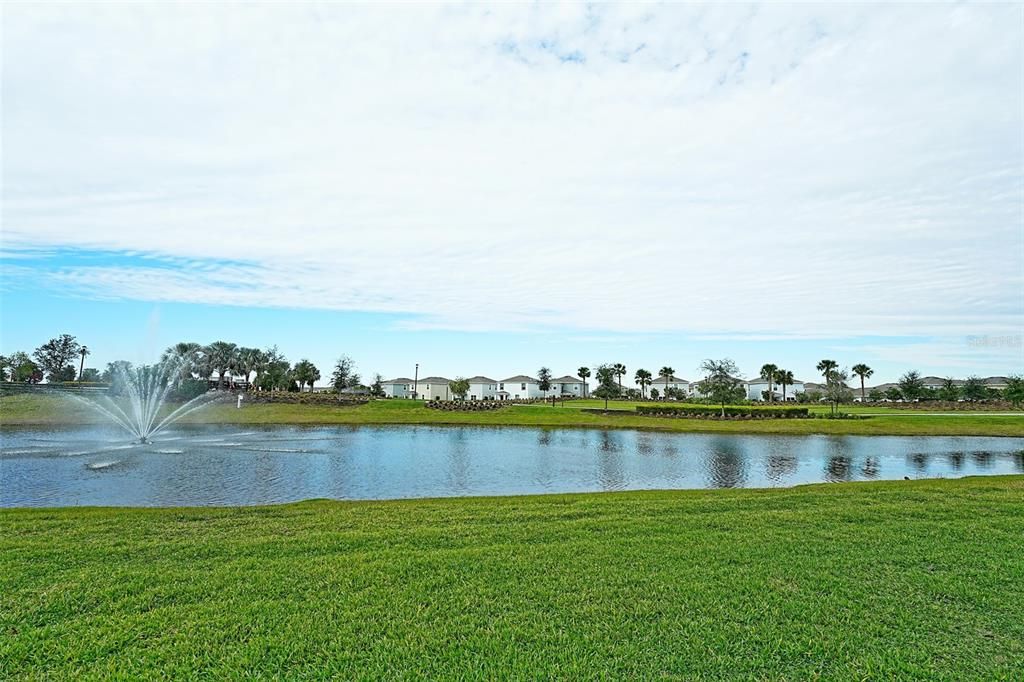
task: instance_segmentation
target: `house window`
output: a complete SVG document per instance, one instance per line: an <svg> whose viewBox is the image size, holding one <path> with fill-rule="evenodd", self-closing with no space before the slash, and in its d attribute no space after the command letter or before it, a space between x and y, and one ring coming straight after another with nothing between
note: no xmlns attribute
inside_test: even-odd
<svg viewBox="0 0 1024 682"><path fill-rule="evenodd" d="M527 384L523 383L521 385L521 390L526 390L526 385Z"/></svg>
<svg viewBox="0 0 1024 682"><path fill-rule="evenodd" d="M501 383L500 386L501 390L504 390L504 383Z"/></svg>

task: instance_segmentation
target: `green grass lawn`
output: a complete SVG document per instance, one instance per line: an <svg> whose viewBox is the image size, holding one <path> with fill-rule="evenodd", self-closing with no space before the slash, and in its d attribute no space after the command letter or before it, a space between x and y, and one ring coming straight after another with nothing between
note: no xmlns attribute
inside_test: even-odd
<svg viewBox="0 0 1024 682"><path fill-rule="evenodd" d="M244 677L451 678L909 679L1021 679L1024 646L1024 476L938 481L828 484L773 491L692 491L352 503L318 501L266 508L0 510L0 679L176 678L235 679Z"/></svg>
<svg viewBox="0 0 1024 682"><path fill-rule="evenodd" d="M554 427L596 427L656 429L683 432L731 432L797 434L808 433L884 435L973 435L1024 436L1024 412L1011 416L987 414L983 412L948 415L925 414L882 407L843 407L845 411L869 411L883 414L859 420L798 420L722 421L649 417L632 414L603 415L584 412L581 408L602 408L604 402L593 400L567 402L564 406L523 405L485 412L445 412L424 408L421 402L408 400L381 400L357 407L345 407L284 404L249 404L238 410L233 403L213 405L190 416L186 421L193 423L270 424L430 424L508 425ZM103 421L86 408L70 400L38 395L10 395L0 397L0 425L28 424L48 425L94 423ZM614 410L632 411L638 403L616 402L609 405ZM825 412L828 407L816 406L813 410Z"/></svg>

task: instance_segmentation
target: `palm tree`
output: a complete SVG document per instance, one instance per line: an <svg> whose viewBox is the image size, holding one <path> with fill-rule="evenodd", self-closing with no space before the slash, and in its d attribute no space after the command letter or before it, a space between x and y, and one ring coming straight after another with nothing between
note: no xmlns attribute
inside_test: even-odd
<svg viewBox="0 0 1024 682"><path fill-rule="evenodd" d="M664 396L667 400L668 396L668 387L669 381L674 374L674 369L668 366L663 366L659 371L659 377L664 378L665 384L665 392Z"/></svg>
<svg viewBox="0 0 1024 682"><path fill-rule="evenodd" d="M865 400L865 378L870 378L873 374L873 369L862 363L853 366L852 371L854 374L860 377L862 404Z"/></svg>
<svg viewBox="0 0 1024 682"><path fill-rule="evenodd" d="M652 373L644 369L638 369L635 374L635 382L640 386L642 398L646 399L646 387L652 383Z"/></svg>
<svg viewBox="0 0 1024 682"><path fill-rule="evenodd" d="M308 383L312 393L312 387L314 380L314 374L319 378L319 373L313 363L307 359L303 359L296 363L293 369L293 375L295 380L298 384L301 392L302 387Z"/></svg>
<svg viewBox="0 0 1024 682"><path fill-rule="evenodd" d="M200 344L192 342L180 342L164 350L160 362L167 363L173 362L179 364L180 378L185 379L191 378L193 372L199 372L200 368L200 362L203 348Z"/></svg>
<svg viewBox="0 0 1024 682"><path fill-rule="evenodd" d="M615 363L613 366L613 371L617 378L618 385L621 393L621 380L623 376L627 373L627 369L625 365L621 363Z"/></svg>
<svg viewBox="0 0 1024 682"><path fill-rule="evenodd" d="M82 345L80 349L79 353L81 357L79 374L78 377L78 381L81 382L82 380L82 374L84 370L84 361L86 356L90 354L89 350L86 345Z"/></svg>
<svg viewBox="0 0 1024 682"><path fill-rule="evenodd" d="M773 364L764 364L760 371L760 377L768 382L768 399L770 403L774 397L773 391L775 376L779 368Z"/></svg>
<svg viewBox="0 0 1024 682"><path fill-rule="evenodd" d="M819 362L816 366L816 369L821 372L825 380L826 385L829 383L832 372L838 368L838 364L835 360L825 359Z"/></svg>
<svg viewBox="0 0 1024 682"><path fill-rule="evenodd" d="M258 389L261 374L266 371L269 360L268 352L255 348L252 356L250 368L255 374L252 385Z"/></svg>
<svg viewBox="0 0 1024 682"><path fill-rule="evenodd" d="M587 384L586 379L591 376L591 372L589 368L584 366L578 369L577 376L580 377L583 382L583 397L586 398L587 394Z"/></svg>
<svg viewBox="0 0 1024 682"><path fill-rule="evenodd" d="M786 400L786 387L793 384L795 380L792 372L788 370L778 369L775 373L774 379L775 383L782 387L782 397L784 403Z"/></svg>
<svg viewBox="0 0 1024 682"><path fill-rule="evenodd" d="M235 364L235 357L237 349L236 344L222 341L216 341L205 347L204 352L208 359L210 367L218 372L218 389L222 389L224 385L224 380L227 373Z"/></svg>
<svg viewBox="0 0 1024 682"><path fill-rule="evenodd" d="M261 352L258 348L242 347L237 350L235 361L235 365L233 369L238 372L244 377L247 391L250 388L249 377L254 370Z"/></svg>

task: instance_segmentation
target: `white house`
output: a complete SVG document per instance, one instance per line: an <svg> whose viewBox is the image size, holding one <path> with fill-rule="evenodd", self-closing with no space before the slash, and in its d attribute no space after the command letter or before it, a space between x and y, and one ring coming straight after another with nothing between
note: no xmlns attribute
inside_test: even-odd
<svg viewBox="0 0 1024 682"><path fill-rule="evenodd" d="M466 399L473 400L492 400L496 399L498 390L498 382L496 380L483 376L476 376L468 379L470 388Z"/></svg>
<svg viewBox="0 0 1024 682"><path fill-rule="evenodd" d="M544 397L544 393L540 389L537 380L531 377L523 375L518 375L500 381L496 395L497 399L502 400L508 400L537 398Z"/></svg>
<svg viewBox="0 0 1024 682"><path fill-rule="evenodd" d="M753 380L745 382L746 398L749 400L759 401L764 400L764 392L768 392L769 386L767 381L761 378L758 378ZM805 391L805 386L803 381L794 381L794 383L786 386L785 397L786 401L796 401L796 395ZM783 398L783 389L777 383L773 382L772 387L772 392L775 400L781 401Z"/></svg>
<svg viewBox="0 0 1024 682"><path fill-rule="evenodd" d="M401 377L380 383L385 396L391 398L408 398L412 397L413 380Z"/></svg>
<svg viewBox="0 0 1024 682"><path fill-rule="evenodd" d="M552 380L552 387L549 393L556 396L577 397L583 397L586 391L584 382L579 378L566 375L562 377Z"/></svg>
<svg viewBox="0 0 1024 682"><path fill-rule="evenodd" d="M428 400L449 400L453 399L449 386L450 380L446 378L434 376L420 379L417 385L416 393L419 399Z"/></svg>
<svg viewBox="0 0 1024 682"><path fill-rule="evenodd" d="M681 379L673 375L668 377L652 377L652 383L646 388L649 396L651 389L658 389L659 397L664 398L666 394L666 389L675 389L685 395L690 393L691 389L691 383L685 379Z"/></svg>

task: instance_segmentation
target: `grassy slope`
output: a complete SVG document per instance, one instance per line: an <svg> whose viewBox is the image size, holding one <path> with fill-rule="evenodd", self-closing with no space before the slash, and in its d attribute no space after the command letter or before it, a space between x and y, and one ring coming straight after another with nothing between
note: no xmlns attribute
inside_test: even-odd
<svg viewBox="0 0 1024 682"><path fill-rule="evenodd" d="M153 510L6 510L0 518L0 678L180 677L234 678L246 675L464 677L752 677L776 679L832 678L1018 679L1024 657L1024 477L986 477L961 480L824 485L773 491L695 491L353 503L313 502L269 508Z"/></svg>
<svg viewBox="0 0 1024 682"><path fill-rule="evenodd" d="M188 421L195 423L229 423L386 424L425 423L567 427L572 426L640 428L682 431L772 433L800 434L804 433L918 435L985 435L1024 436L1024 414L1009 416L968 413L945 416L872 408L872 412L885 412L885 416L850 421L817 420L713 421L630 416L606 416L582 412L580 407L602 407L599 401L578 401L554 408L543 405L510 407L496 411L459 413L430 410L412 400L374 401L363 407L332 407L277 404L249 405L240 410L229 404L214 405L193 415ZM0 396L0 424L63 424L90 423L98 420L88 409L76 403L44 396ZM613 403L615 409L632 410L636 403ZM868 409L854 407L852 411Z"/></svg>

